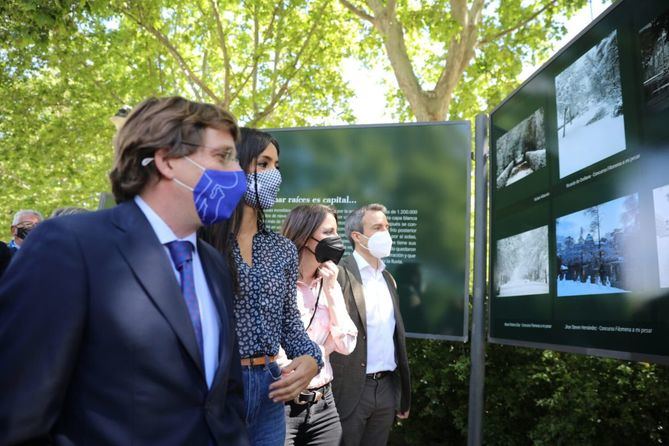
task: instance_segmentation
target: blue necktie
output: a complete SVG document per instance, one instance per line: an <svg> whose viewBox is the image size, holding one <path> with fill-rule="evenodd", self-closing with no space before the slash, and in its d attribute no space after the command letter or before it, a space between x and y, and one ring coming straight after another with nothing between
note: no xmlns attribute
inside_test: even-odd
<svg viewBox="0 0 669 446"><path fill-rule="evenodd" d="M171 256L173 262L180 274L181 282L181 290L187 306L189 314L195 333L199 349L204 361L203 348L203 340L201 323L198 302L195 289L192 256L194 248L191 242L185 241L174 241L166 244Z"/></svg>

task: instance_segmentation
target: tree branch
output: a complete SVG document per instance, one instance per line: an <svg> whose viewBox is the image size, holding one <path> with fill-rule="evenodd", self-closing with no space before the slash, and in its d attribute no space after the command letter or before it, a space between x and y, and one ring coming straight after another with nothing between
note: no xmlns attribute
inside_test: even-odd
<svg viewBox="0 0 669 446"><path fill-rule="evenodd" d="M209 88L206 84L190 67L178 50L172 43L169 38L156 28L145 22L138 16L133 15L129 9L122 9L118 11L124 14L155 37L161 45L167 49L167 50L177 62L180 68L186 76L187 80L193 84L201 88L202 91L209 96L211 100L217 104L223 104L221 98Z"/></svg>
<svg viewBox="0 0 669 446"><path fill-rule="evenodd" d="M386 8L377 0L368 0L367 3L374 12L376 18L373 23L375 28L382 37L385 49L399 87L407 99L412 109L419 120L426 120L425 99L426 94L422 89L410 58L406 44L403 25L397 18L394 1L388 3Z"/></svg>
<svg viewBox="0 0 669 446"><path fill-rule="evenodd" d="M451 39L447 52L447 56L439 79L435 87L435 91L437 95L442 97L455 88L457 81L473 56L476 45L480 15L483 5L483 0L476 0L473 4L471 9L467 10L465 0L451 0L452 12L455 12L454 16L461 28L459 33Z"/></svg>
<svg viewBox="0 0 669 446"><path fill-rule="evenodd" d="M490 43L515 31L526 25L551 7L555 5L558 0L552 0L552 1L525 19L520 21L511 27L504 30L494 35L481 40L477 46L481 46Z"/></svg>
<svg viewBox="0 0 669 446"><path fill-rule="evenodd" d="M258 59L257 55L259 54L259 20L258 16L257 5L254 5L253 18L253 32L254 58L252 72L252 94L251 98L254 115L258 113L257 91L258 81Z"/></svg>
<svg viewBox="0 0 669 446"><path fill-rule="evenodd" d="M363 10L358 8L347 0L340 0L341 4L362 19L369 22L373 24L376 22L376 18Z"/></svg>
<svg viewBox="0 0 669 446"><path fill-rule="evenodd" d="M216 30L220 47L222 52L224 67L224 97L222 105L225 109L229 108L231 101L231 66L229 54L227 46L226 37L221 20L220 11L216 2L216 0L210 0L210 4L216 23Z"/></svg>
<svg viewBox="0 0 669 446"><path fill-rule="evenodd" d="M233 101L237 99L247 84L250 79L254 76L258 66L260 58L260 52L255 50L253 59L250 67L245 67L242 71L243 79L240 83L236 92L232 94L231 100ZM282 6L282 2L277 2L273 11L271 20L263 35L262 46L264 47L266 43L271 37L273 33L276 19ZM250 68L249 72L245 74L248 68Z"/></svg>
<svg viewBox="0 0 669 446"><path fill-rule="evenodd" d="M317 17L312 24L298 52L290 65L289 71L279 89L272 92L270 101L260 112L255 114L251 121L250 125L254 125L264 119L272 113L279 102L289 89L289 84L300 70L298 66L303 55L308 47L313 36L321 21L324 17L323 11L328 4L328 0L322 2L320 9L312 16Z"/></svg>

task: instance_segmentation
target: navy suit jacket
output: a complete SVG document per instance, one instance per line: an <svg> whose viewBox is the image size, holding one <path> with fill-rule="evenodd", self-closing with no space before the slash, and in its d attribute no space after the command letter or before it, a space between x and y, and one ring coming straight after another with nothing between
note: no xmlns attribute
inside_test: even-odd
<svg viewBox="0 0 669 446"><path fill-rule="evenodd" d="M243 390L240 361L233 323L231 278L225 260L211 245L198 241L198 248L209 287L220 317L220 343L219 366L210 390L206 384L203 365L188 312L168 256L141 210L131 201L108 210L47 220L36 228L13 259L0 284L0 444L113 445L246 445L248 441L243 420Z"/></svg>
<svg viewBox="0 0 669 446"><path fill-rule="evenodd" d="M0 241L0 277L8 266L13 254L14 253L12 249L8 247L5 243Z"/></svg>

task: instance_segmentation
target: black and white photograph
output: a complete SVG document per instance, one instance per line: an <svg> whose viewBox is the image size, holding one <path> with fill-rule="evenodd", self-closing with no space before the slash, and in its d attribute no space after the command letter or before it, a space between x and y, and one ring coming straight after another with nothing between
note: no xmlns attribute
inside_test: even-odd
<svg viewBox="0 0 669 446"><path fill-rule="evenodd" d="M661 187L654 189L653 193L655 214L656 238L658 259L659 279L661 288L665 288L669 287L669 184Z"/></svg>
<svg viewBox="0 0 669 446"><path fill-rule="evenodd" d="M546 141L544 127L544 110L540 108L498 139L496 143L496 160L498 173L496 179L496 185L497 189L510 185L546 166Z"/></svg>
<svg viewBox="0 0 669 446"><path fill-rule="evenodd" d="M639 202L637 194L633 194L610 201L558 218L556 223L557 259L557 296L578 296L599 294L626 293L633 289L640 280L643 261L640 257L639 246Z"/></svg>
<svg viewBox="0 0 669 446"><path fill-rule="evenodd" d="M544 226L502 239L497 242L497 253L495 269L496 297L548 294L549 290L548 280L549 276L548 243L548 227Z"/></svg>
<svg viewBox="0 0 669 446"><path fill-rule="evenodd" d="M622 151L626 148L617 32L614 31L558 75L555 80L557 108L559 161L559 176L563 178L586 167Z"/></svg>
<svg viewBox="0 0 669 446"><path fill-rule="evenodd" d="M669 10L642 28L639 33L641 48L641 58L643 70L643 85L647 107L655 112L669 107Z"/></svg>

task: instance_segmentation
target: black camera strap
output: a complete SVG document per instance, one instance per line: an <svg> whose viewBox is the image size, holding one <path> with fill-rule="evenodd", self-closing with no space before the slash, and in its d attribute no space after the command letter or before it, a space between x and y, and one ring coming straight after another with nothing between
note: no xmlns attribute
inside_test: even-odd
<svg viewBox="0 0 669 446"><path fill-rule="evenodd" d="M317 310L320 297L323 285L323 278L321 278L320 283L320 284L316 299L313 312L310 320L309 323L305 329L305 331L309 329L314 319Z"/></svg>

